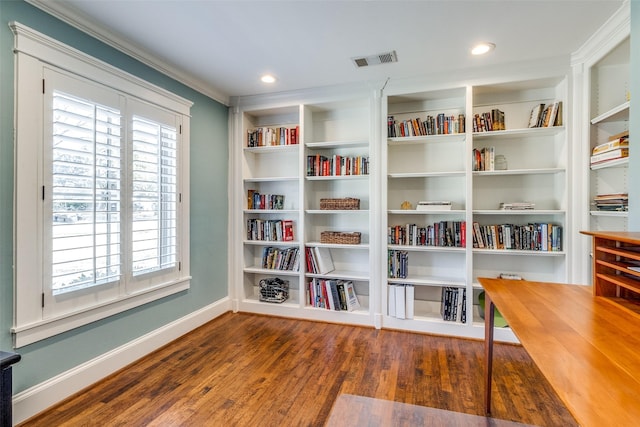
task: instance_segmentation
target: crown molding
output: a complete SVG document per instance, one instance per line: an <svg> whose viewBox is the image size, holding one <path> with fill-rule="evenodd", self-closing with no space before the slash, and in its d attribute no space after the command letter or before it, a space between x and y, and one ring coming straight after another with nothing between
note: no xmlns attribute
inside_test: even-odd
<svg viewBox="0 0 640 427"><path fill-rule="evenodd" d="M616 46L630 35L631 22L630 13L630 2L627 0L622 5L578 50L571 55L571 65L582 63L586 64L590 66L602 58Z"/></svg>
<svg viewBox="0 0 640 427"><path fill-rule="evenodd" d="M139 47L111 33L109 29L95 23L61 3L42 0L26 0L24 1L73 27L144 64L205 95L227 106L229 105L229 95L175 67L166 64L161 60L151 55Z"/></svg>

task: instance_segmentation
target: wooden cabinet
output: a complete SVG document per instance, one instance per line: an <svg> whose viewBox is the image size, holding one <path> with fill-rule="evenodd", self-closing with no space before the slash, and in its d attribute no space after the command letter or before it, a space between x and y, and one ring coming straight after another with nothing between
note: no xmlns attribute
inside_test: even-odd
<svg viewBox="0 0 640 427"><path fill-rule="evenodd" d="M592 247L593 255L593 294L605 298L629 311L635 315L640 317L640 232L612 232L584 231L582 233L593 237Z"/></svg>

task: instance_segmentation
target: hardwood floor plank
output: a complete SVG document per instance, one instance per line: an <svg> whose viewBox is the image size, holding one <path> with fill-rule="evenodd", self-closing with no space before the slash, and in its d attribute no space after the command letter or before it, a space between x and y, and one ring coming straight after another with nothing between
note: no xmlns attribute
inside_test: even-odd
<svg viewBox="0 0 640 427"><path fill-rule="evenodd" d="M322 426L328 418L337 395L352 394L477 415L483 415L483 363L484 351L483 342L404 332L237 313L227 313L21 425L21 427L44 426L239 426ZM522 348L518 346L497 344L495 348L493 417L543 426L574 426L575 422ZM411 419L397 418L398 425L411 425Z"/></svg>

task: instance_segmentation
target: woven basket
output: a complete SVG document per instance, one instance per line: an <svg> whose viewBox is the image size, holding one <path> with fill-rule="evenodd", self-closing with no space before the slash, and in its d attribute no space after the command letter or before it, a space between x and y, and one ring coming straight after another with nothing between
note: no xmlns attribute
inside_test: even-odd
<svg viewBox="0 0 640 427"><path fill-rule="evenodd" d="M354 198L324 198L320 200L320 210L360 210L360 199Z"/></svg>
<svg viewBox="0 0 640 427"><path fill-rule="evenodd" d="M320 241L321 243L342 244L360 244L361 238L361 232L337 232L325 231L321 232Z"/></svg>

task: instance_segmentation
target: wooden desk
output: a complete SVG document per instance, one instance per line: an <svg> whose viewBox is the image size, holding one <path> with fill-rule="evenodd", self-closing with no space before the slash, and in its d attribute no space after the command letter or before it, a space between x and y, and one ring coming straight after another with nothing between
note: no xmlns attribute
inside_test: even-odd
<svg viewBox="0 0 640 427"><path fill-rule="evenodd" d="M486 413L490 414L491 396L491 379L493 344L493 321L494 305L498 309L533 360L577 421L583 426L626 426L637 425L640 420L640 319L602 298L592 295L590 287L562 284L480 278L480 282L486 292L485 315L485 350L486 356L485 399Z"/></svg>

